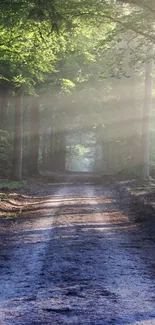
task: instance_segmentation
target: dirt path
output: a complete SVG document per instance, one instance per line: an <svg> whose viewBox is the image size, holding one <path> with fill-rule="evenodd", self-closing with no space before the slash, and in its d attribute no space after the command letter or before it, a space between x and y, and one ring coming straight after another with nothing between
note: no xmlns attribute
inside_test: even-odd
<svg viewBox="0 0 155 325"><path fill-rule="evenodd" d="M114 325L139 324L150 325L155 324L155 230L153 226L129 223L127 216L122 212L126 207L121 205L120 211L118 195L113 188L88 185L57 186L54 194L50 198L50 192L53 193L53 188L48 187L48 191L44 190L42 202L47 208L37 218L32 211L33 216L12 221L1 222L1 237L0 242L1 246L0 261L0 325L18 324L23 325L37 325L41 324L54 325L103 325L110 324Z"/></svg>

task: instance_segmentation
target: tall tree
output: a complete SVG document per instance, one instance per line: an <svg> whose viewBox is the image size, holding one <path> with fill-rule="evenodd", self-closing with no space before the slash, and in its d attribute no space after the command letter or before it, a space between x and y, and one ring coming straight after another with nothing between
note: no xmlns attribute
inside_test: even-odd
<svg viewBox="0 0 155 325"><path fill-rule="evenodd" d="M14 141L13 152L12 171L11 178L14 180L20 181L22 177L22 128L23 108L23 95L21 90L17 92L14 98L15 100L15 105L14 109L15 111L14 130Z"/></svg>
<svg viewBox="0 0 155 325"><path fill-rule="evenodd" d="M1 130L5 129L5 122L7 113L8 99L9 101L8 94L9 88L8 90L8 85L3 82L0 85L0 128Z"/></svg>
<svg viewBox="0 0 155 325"><path fill-rule="evenodd" d="M150 146L150 123L152 104L152 97L153 79L152 75L153 69L153 61L152 56L147 63L146 61L145 68L145 81L144 102L143 111L142 122L142 126L141 147L141 158L142 166L141 170L142 174L142 179L147 180L149 179L149 170L150 162L149 164ZM151 57L153 53L153 51L152 50L151 53Z"/></svg>
<svg viewBox="0 0 155 325"><path fill-rule="evenodd" d="M38 174L38 162L39 154L40 128L40 121L39 102L39 97L37 96L35 97L33 97L32 102L31 113L30 111L31 118L30 122L31 124L31 128L29 141L29 173L32 174Z"/></svg>

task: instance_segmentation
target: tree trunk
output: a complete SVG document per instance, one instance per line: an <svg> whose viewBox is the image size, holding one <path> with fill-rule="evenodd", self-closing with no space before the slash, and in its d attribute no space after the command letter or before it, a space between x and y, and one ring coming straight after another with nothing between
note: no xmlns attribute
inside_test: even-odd
<svg viewBox="0 0 155 325"><path fill-rule="evenodd" d="M47 136L45 130L42 135L42 147L41 151L42 163L42 169L45 170L46 164L46 157L47 159L46 154L46 146L47 142L46 144L47 138Z"/></svg>
<svg viewBox="0 0 155 325"><path fill-rule="evenodd" d="M145 83L144 102L143 111L142 122L142 126L141 145L141 178L144 180L148 180L150 175L149 174L149 161L150 141L150 121L152 105L152 92L153 80L152 76L153 66L153 61L151 58L150 61L146 63L145 70Z"/></svg>
<svg viewBox="0 0 155 325"><path fill-rule="evenodd" d="M53 133L53 152L51 158L51 170L54 170L55 171L59 169L59 156L58 158L59 152L59 132L55 129L53 127L52 135Z"/></svg>
<svg viewBox="0 0 155 325"><path fill-rule="evenodd" d="M54 154L55 153L54 148L55 150L54 146L55 136L54 138L55 132L54 127L51 127L51 131L49 137L49 141L50 139L49 144L49 153L48 162L48 166L49 170L52 170L52 166Z"/></svg>
<svg viewBox="0 0 155 325"><path fill-rule="evenodd" d="M40 120L39 103L39 99L40 98L36 97L34 99L33 97L33 102L31 112L31 122L30 120L31 126L30 137L29 152L30 150L29 159L29 174L38 174L38 167L39 149L39 145L40 135L39 137L40 129Z"/></svg>
<svg viewBox="0 0 155 325"><path fill-rule="evenodd" d="M18 93L15 97L15 113L14 132L14 139L13 154L12 167L12 171L11 178L14 180L20 181L22 177L22 126L23 108L23 98L22 93Z"/></svg>
<svg viewBox="0 0 155 325"><path fill-rule="evenodd" d="M5 125L6 121L5 122L7 110L8 100L8 90L7 88L3 86L0 90L0 129L3 130L5 129Z"/></svg>
<svg viewBox="0 0 155 325"><path fill-rule="evenodd" d="M58 160L59 169L63 171L65 170L66 160L66 145L65 136L63 131L62 131L60 132L59 133L59 145Z"/></svg>

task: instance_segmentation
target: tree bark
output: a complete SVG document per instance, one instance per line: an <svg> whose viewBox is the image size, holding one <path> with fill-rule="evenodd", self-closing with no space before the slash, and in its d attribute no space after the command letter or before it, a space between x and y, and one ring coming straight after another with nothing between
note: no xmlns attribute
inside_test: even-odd
<svg viewBox="0 0 155 325"><path fill-rule="evenodd" d="M49 169L55 171L59 169L59 157L58 159L59 151L59 132L54 128L56 127L52 127L50 138L50 148L49 157L49 161L48 165Z"/></svg>
<svg viewBox="0 0 155 325"><path fill-rule="evenodd" d="M31 118L31 122L30 120L31 126L30 136L29 153L29 174L38 174L38 165L39 151L40 133L40 120L39 103L39 99L38 97L34 97L32 101Z"/></svg>
<svg viewBox="0 0 155 325"><path fill-rule="evenodd" d="M15 113L14 132L14 140L13 153L12 168L12 172L11 177L13 180L20 181L22 177L22 128L23 107L23 97L22 93L18 93L15 97Z"/></svg>
<svg viewBox="0 0 155 325"><path fill-rule="evenodd" d="M153 61L151 58L150 61L146 63L145 68L145 82L144 101L143 111L142 122L142 126L141 145L141 178L144 180L148 180L150 175L149 174L149 161L150 141L150 123L152 104L152 94L153 80L152 76L153 66Z"/></svg>
<svg viewBox="0 0 155 325"><path fill-rule="evenodd" d="M59 134L58 130L55 130L54 135L54 148L52 162L52 169L55 170L59 170Z"/></svg>
<svg viewBox="0 0 155 325"><path fill-rule="evenodd" d="M126 128L128 132L129 136L128 142L129 146L128 156L130 157L128 161L128 167L131 168L136 171L139 164L140 154L141 156L140 149L141 151L139 144L141 141L141 122L139 116L139 112L137 108L137 102L136 104L137 96L136 88L137 86L137 77L133 69L131 67L130 70L130 77L129 81L131 85L131 89L130 87L128 102L130 103L129 110L129 118L128 129Z"/></svg>
<svg viewBox="0 0 155 325"><path fill-rule="evenodd" d="M7 109L8 101L8 89L6 87L2 86L0 89L0 129L3 130L5 129L5 125L6 121L5 122Z"/></svg>
<svg viewBox="0 0 155 325"><path fill-rule="evenodd" d="M65 170L66 162L66 145L65 136L63 131L62 131L60 132L59 133L59 145L58 160L59 169L63 171Z"/></svg>
<svg viewBox="0 0 155 325"><path fill-rule="evenodd" d="M46 163L47 157L46 158L47 151L46 153L47 149L46 151L47 147L46 149L47 141L47 136L45 130L42 135L42 146L41 150L42 164L42 168L44 171L46 167Z"/></svg>
<svg viewBox="0 0 155 325"><path fill-rule="evenodd" d="M55 152L55 142L54 144L55 140L55 132L54 127L51 127L51 130L49 140L50 140L49 143L49 153L48 162L48 166L49 170L52 170L53 164L53 160Z"/></svg>

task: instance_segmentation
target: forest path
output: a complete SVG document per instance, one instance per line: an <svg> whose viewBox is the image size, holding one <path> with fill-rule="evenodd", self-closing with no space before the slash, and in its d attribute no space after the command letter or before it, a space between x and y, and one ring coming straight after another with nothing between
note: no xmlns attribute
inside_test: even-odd
<svg viewBox="0 0 155 325"><path fill-rule="evenodd" d="M42 204L46 204L46 210L35 216L13 219L6 222L1 221L1 233L0 242L1 246L0 259L0 325L16 324L25 325L37 325L41 324L54 325L104 325L109 324L116 325L137 324L150 325L155 324L155 230L153 226L136 224L131 223L125 214L126 206L120 205L116 190L109 186L88 185L60 185L55 188L55 193L50 196L53 190L52 184L48 186L48 192L44 190Z"/></svg>

